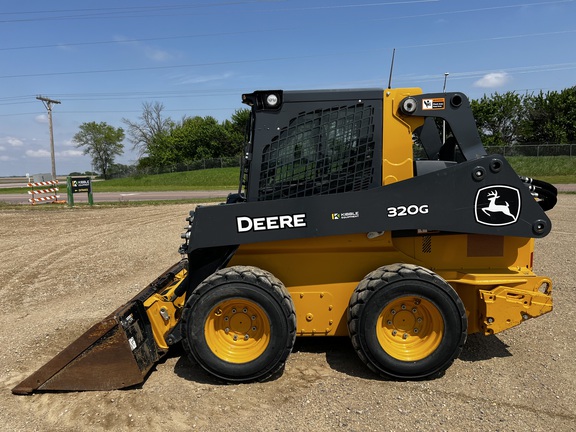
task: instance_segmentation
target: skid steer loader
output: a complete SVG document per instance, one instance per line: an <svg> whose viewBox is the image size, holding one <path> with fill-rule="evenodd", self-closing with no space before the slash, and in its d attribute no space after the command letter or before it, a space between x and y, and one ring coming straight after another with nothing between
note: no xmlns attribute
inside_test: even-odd
<svg viewBox="0 0 576 432"><path fill-rule="evenodd" d="M468 98L460 93L423 94L418 88L311 91L258 91L243 95L243 102L251 107L249 131L238 193L231 194L224 204L198 207L188 215L181 260L127 303L82 335L75 342L12 390L16 395L40 391L110 390L140 385L156 362L178 343L190 358L212 375L227 382L261 381L280 374L297 337L349 336L360 359L375 373L395 379L423 379L441 375L458 357L469 333L495 334L552 310L551 280L533 273L534 239L548 235L552 225L545 212L556 205L556 188L544 182L518 176L502 155L488 155L481 143ZM446 140L439 132L443 123L448 132Z"/></svg>

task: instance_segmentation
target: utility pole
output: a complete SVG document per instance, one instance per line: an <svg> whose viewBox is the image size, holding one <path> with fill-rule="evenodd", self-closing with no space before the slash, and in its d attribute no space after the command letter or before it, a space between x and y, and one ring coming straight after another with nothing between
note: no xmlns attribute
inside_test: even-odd
<svg viewBox="0 0 576 432"><path fill-rule="evenodd" d="M60 104L60 101L50 99L39 95L35 98L42 101L47 110L49 119L50 144L51 152L51 170L52 180L56 180L55 154L54 147L53 127L52 116L52 104Z"/></svg>

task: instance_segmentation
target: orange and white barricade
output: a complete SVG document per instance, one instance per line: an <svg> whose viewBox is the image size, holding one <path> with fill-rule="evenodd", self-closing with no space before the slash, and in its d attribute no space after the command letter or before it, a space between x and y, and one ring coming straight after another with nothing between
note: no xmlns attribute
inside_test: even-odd
<svg viewBox="0 0 576 432"><path fill-rule="evenodd" d="M34 189L35 187L50 186L55 186L60 182L57 180L53 180L49 181L45 181L32 183L28 183L27 186L33 188L27 192L33 197L28 200L34 205L35 203L52 202L56 202L60 196L54 193L59 191L59 187L52 187L45 189ZM42 195L44 196L36 196L38 195ZM45 195L46 194L52 194L50 195Z"/></svg>

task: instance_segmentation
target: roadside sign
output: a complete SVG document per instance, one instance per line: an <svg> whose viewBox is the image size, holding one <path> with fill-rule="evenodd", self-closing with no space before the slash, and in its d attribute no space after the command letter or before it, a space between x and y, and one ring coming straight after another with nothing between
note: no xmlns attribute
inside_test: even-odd
<svg viewBox="0 0 576 432"><path fill-rule="evenodd" d="M72 192L75 193L83 192L90 193L91 191L91 179L88 177L75 177L71 179Z"/></svg>
<svg viewBox="0 0 576 432"><path fill-rule="evenodd" d="M67 185L68 205L73 207L74 203L74 193L87 193L89 205L93 205L92 182L90 177L75 177L67 176Z"/></svg>

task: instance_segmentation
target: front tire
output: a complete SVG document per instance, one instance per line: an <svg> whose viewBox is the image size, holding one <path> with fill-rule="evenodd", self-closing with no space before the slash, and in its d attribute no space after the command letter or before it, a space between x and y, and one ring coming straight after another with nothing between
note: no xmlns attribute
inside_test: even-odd
<svg viewBox="0 0 576 432"><path fill-rule="evenodd" d="M422 267L406 264L398 264L379 268L372 272L362 280L352 295L347 314L349 331L353 346L360 358L370 369L379 374L399 379L419 379L433 377L445 371L459 355L465 343L467 334L467 317L463 303L452 287L441 277Z"/></svg>
<svg viewBox="0 0 576 432"><path fill-rule="evenodd" d="M277 373L283 368L295 342L296 332L296 318L292 299L283 284L270 273L254 267L237 266L220 270L203 281L192 293L183 311L183 345L188 355L211 374L228 382L239 382L262 381Z"/></svg>

